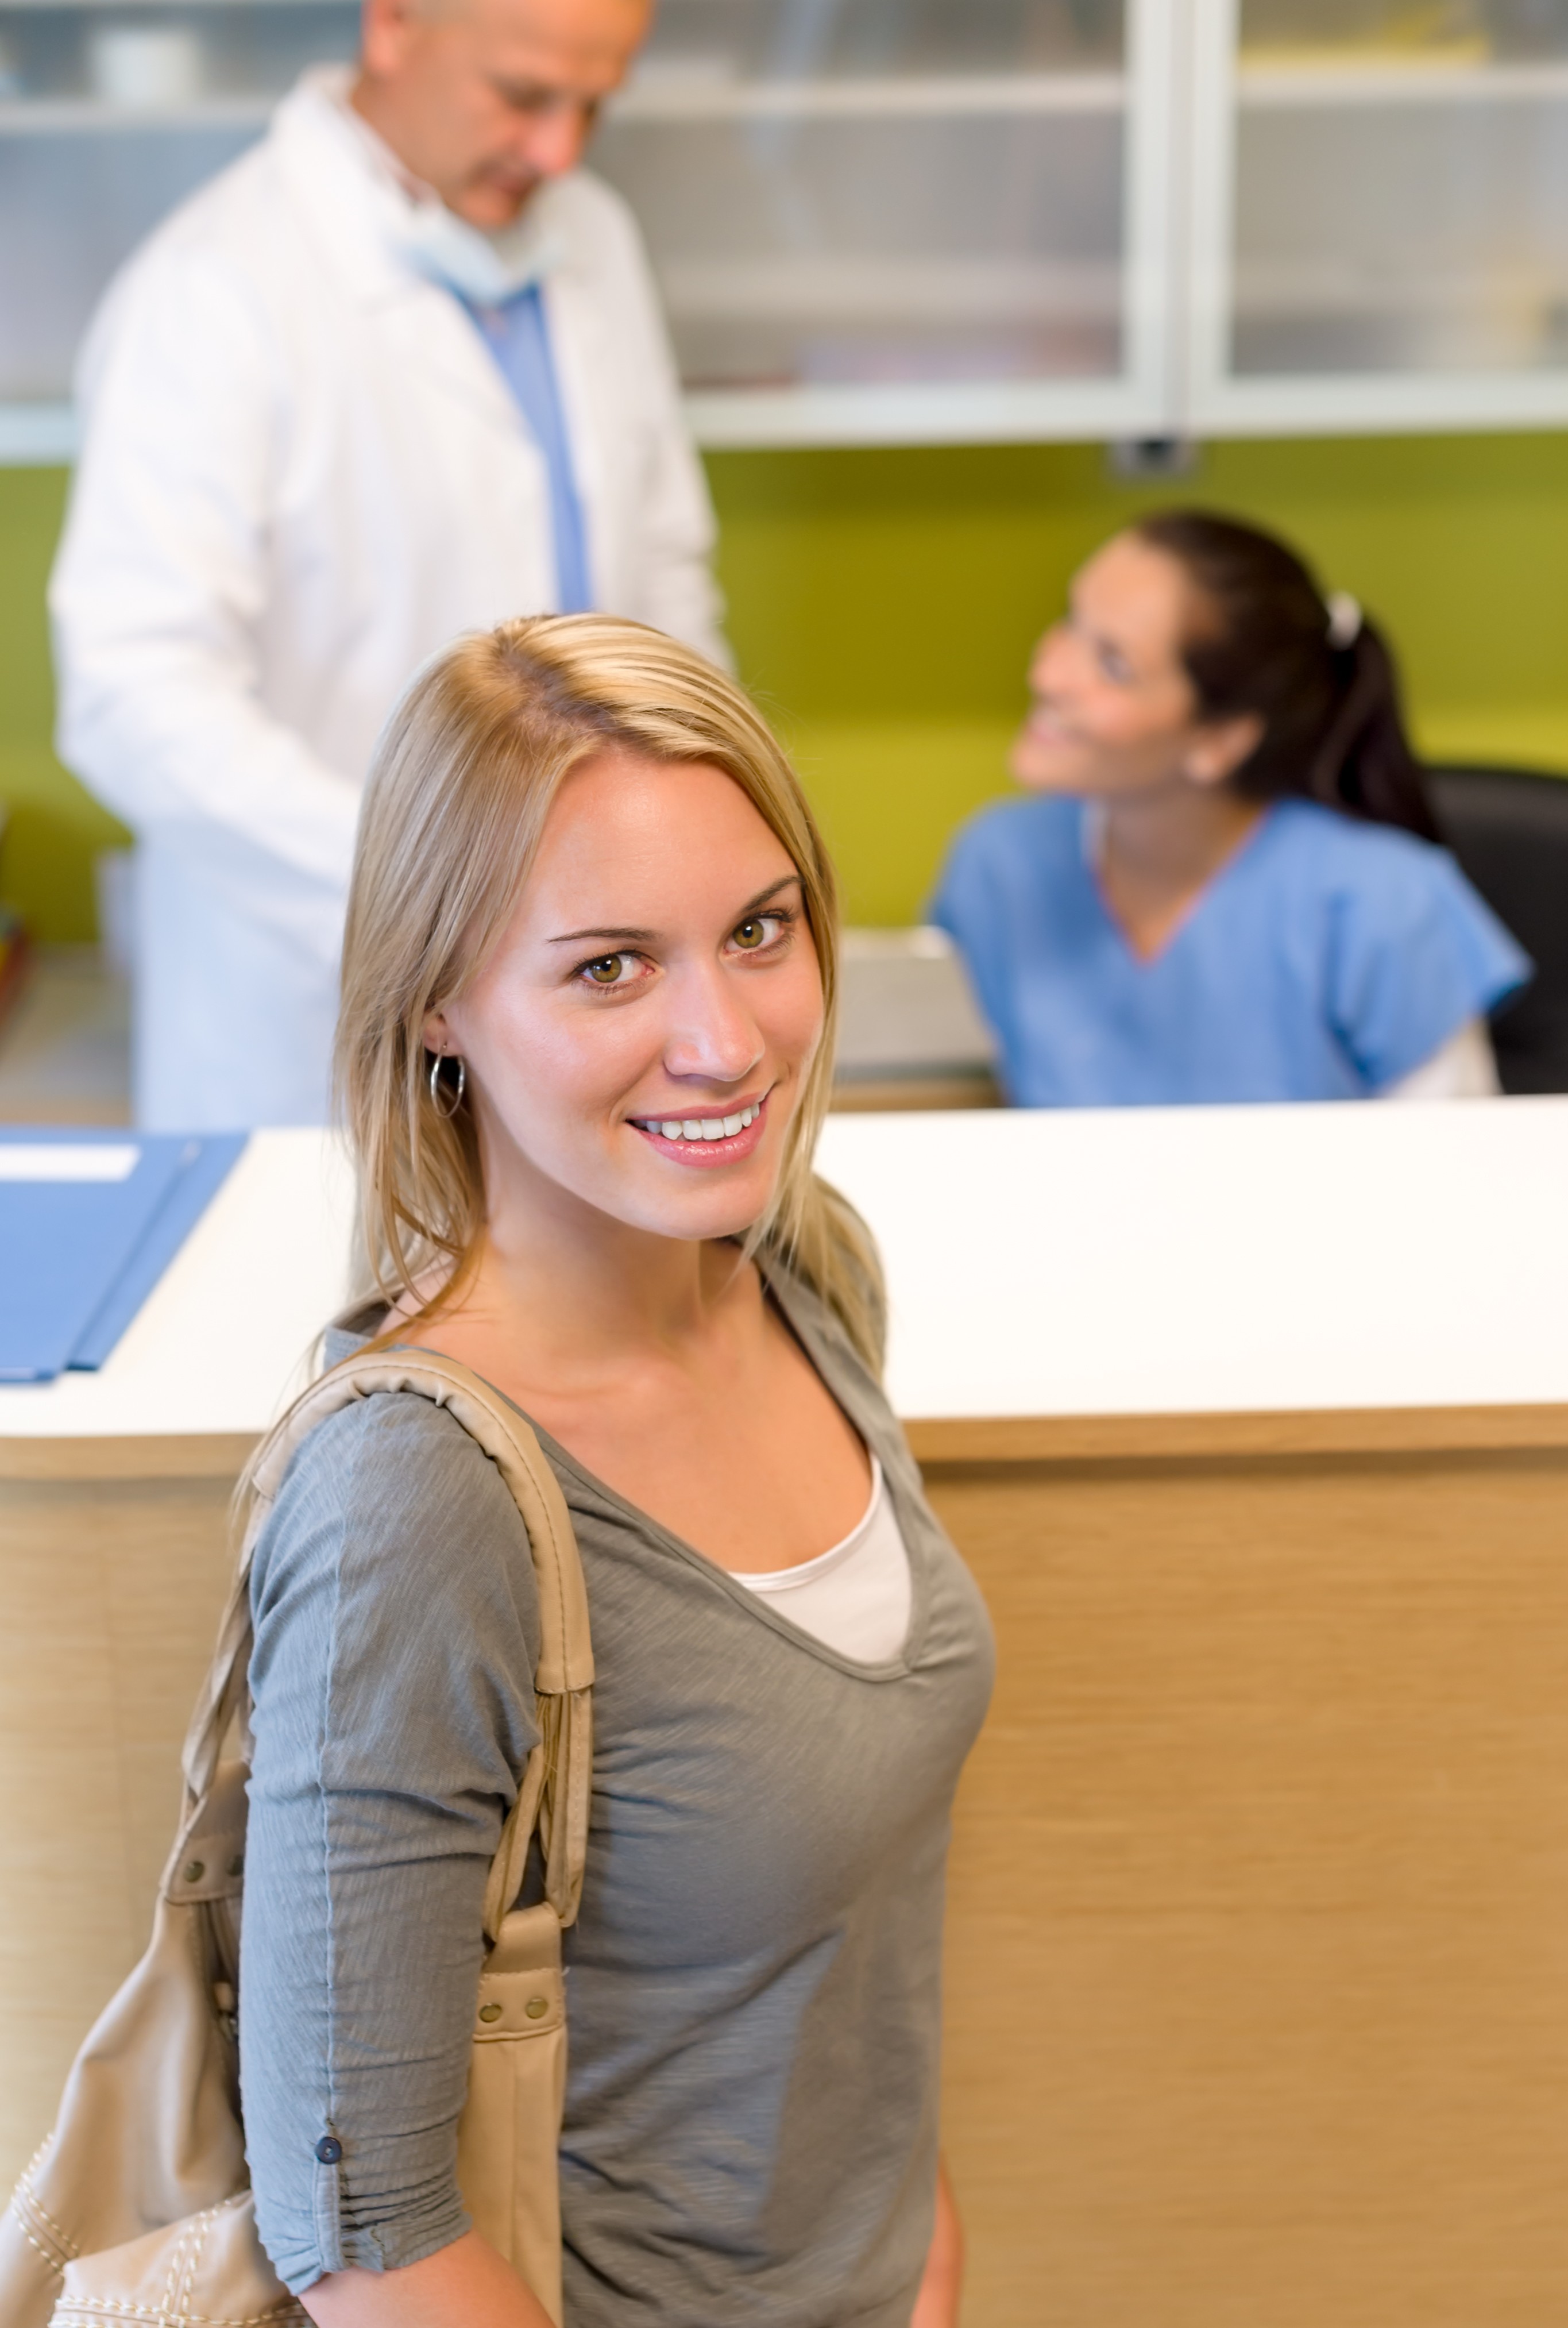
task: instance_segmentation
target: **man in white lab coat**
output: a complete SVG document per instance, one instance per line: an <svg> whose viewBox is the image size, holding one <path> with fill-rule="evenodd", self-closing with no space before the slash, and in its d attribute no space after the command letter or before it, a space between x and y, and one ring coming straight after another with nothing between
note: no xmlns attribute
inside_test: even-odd
<svg viewBox="0 0 1568 2328"><path fill-rule="evenodd" d="M369 0L359 70L311 73L282 106L266 139L163 223L113 284L89 336L78 380L83 446L51 593L61 690L61 756L137 834L134 1075L138 1121L152 1130L322 1122L326 1118L339 946L359 791L378 729L408 677L454 634L522 613L594 606L643 620L723 657L711 573L712 512L681 418L670 355L637 230L617 195L576 165L597 103L621 78L647 26L649 0Z"/></svg>

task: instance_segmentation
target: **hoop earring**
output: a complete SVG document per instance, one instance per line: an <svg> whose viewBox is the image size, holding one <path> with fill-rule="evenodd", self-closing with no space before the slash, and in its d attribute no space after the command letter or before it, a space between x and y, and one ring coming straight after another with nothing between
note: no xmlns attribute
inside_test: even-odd
<svg viewBox="0 0 1568 2328"><path fill-rule="evenodd" d="M465 1061L460 1056L458 1060L458 1079L449 1105L443 1105L440 1075L445 1055L439 1052L434 1055L428 1081L431 1102L437 1113L444 1120L450 1121L456 1113L463 1100L466 1082Z"/></svg>

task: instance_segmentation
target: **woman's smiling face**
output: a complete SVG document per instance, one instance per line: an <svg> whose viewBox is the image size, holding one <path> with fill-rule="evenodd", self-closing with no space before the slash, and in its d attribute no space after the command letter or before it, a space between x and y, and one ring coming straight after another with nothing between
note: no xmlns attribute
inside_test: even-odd
<svg viewBox="0 0 1568 2328"><path fill-rule="evenodd" d="M520 1174L555 1199L584 1205L629 1226L684 1240L723 1237L748 1229L769 1207L782 1164L786 1133L824 1032L821 977L795 864L737 783L712 764L661 763L618 747L601 752L572 771L551 808L535 863L499 943L462 995L426 1021L427 1042L463 1057L484 1143L487 1177Z"/></svg>
<svg viewBox="0 0 1568 2328"><path fill-rule="evenodd" d="M1104 546L1074 577L1069 614L1039 643L1029 675L1034 705L1011 755L1013 775L1029 789L1089 796L1137 793L1186 782L1215 782L1256 740L1253 725L1210 728L1200 720L1196 695L1182 662L1182 642L1199 611L1182 568L1166 552L1126 532Z"/></svg>

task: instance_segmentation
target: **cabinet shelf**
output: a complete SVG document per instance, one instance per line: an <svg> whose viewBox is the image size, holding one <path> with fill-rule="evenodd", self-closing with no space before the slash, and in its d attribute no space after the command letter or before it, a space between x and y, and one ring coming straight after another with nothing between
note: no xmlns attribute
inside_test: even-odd
<svg viewBox="0 0 1568 2328"><path fill-rule="evenodd" d="M1515 63L1411 61L1276 66L1243 61L1237 75L1239 101L1246 110L1299 111L1308 109L1343 110L1400 106L1461 106L1545 102L1568 99L1568 60Z"/></svg>
<svg viewBox="0 0 1568 2328"><path fill-rule="evenodd" d="M110 106L98 99L71 98L8 100L0 102L0 136L32 136L117 135L263 127L270 117L278 99L249 95L238 97L216 96L168 107L136 108Z"/></svg>
<svg viewBox="0 0 1568 2328"><path fill-rule="evenodd" d="M806 319L819 324L911 322L977 324L1069 315L1114 325L1120 312L1121 278L1115 264L997 257L981 261L970 256L923 259L842 253L794 258L779 256L742 261L673 259L660 268L661 287L667 310L676 318Z"/></svg>
<svg viewBox="0 0 1568 2328"><path fill-rule="evenodd" d="M77 446L73 409L69 402L0 402L0 465L61 465L72 459Z"/></svg>
<svg viewBox="0 0 1568 2328"><path fill-rule="evenodd" d="M1043 383L1026 381L835 387L807 384L770 389L690 390L684 399L687 418L698 443L707 447L744 448L820 446L1005 442L1043 439L1091 442L1107 434L1147 434L1148 418L1124 381L1085 378ZM0 465L70 464L77 450L74 412L69 402L0 402Z"/></svg>
<svg viewBox="0 0 1568 2328"><path fill-rule="evenodd" d="M909 76L769 80L680 75L672 71L635 82L611 101L606 117L619 124L745 121L797 118L825 119L901 118L1118 113L1125 104L1125 80L1118 72L948 76Z"/></svg>
<svg viewBox="0 0 1568 2328"><path fill-rule="evenodd" d="M622 92L607 108L607 119L620 127L786 120L934 119L1120 114L1126 99L1123 76L1108 74L885 78L857 80L736 81L661 80ZM260 127L269 117L278 96L211 96L169 108L118 108L85 96L0 100L0 135L83 135L176 128Z"/></svg>
<svg viewBox="0 0 1568 2328"><path fill-rule="evenodd" d="M356 14L354 0L165 0L166 13L180 15L225 14L243 10L269 14L280 9L305 8L333 11L352 23ZM134 10L140 18L147 14L147 0L0 0L0 20L20 14L66 14L96 17L104 14Z"/></svg>

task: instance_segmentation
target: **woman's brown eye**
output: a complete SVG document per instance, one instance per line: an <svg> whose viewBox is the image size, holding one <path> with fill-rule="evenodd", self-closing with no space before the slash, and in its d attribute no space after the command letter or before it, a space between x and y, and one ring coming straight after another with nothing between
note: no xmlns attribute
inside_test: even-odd
<svg viewBox="0 0 1568 2328"><path fill-rule="evenodd" d="M754 919L743 923L738 926L733 934L737 943L745 950L754 950L766 942L766 926L764 921Z"/></svg>
<svg viewBox="0 0 1568 2328"><path fill-rule="evenodd" d="M611 985L620 982L621 958L618 953L599 958L586 965L588 975L593 981L602 985Z"/></svg>

